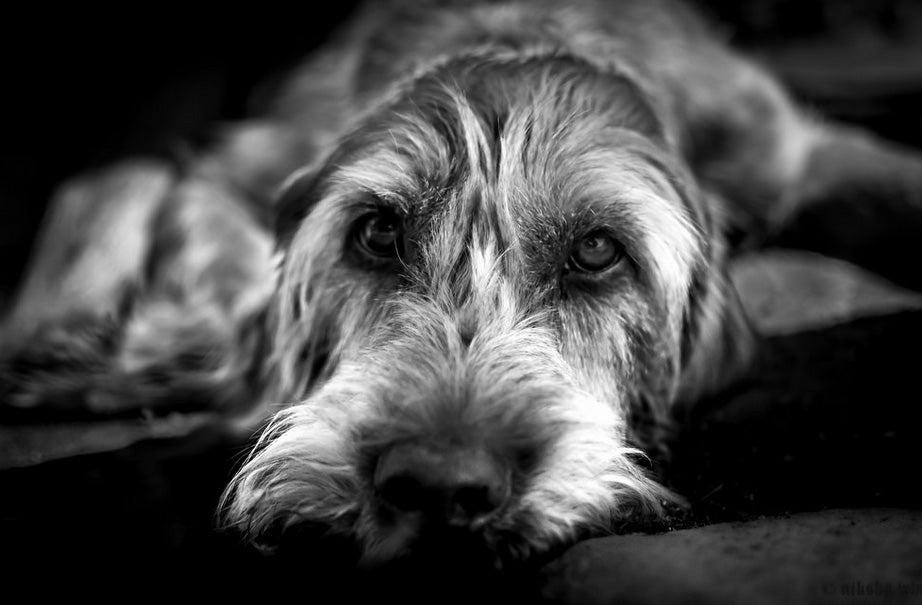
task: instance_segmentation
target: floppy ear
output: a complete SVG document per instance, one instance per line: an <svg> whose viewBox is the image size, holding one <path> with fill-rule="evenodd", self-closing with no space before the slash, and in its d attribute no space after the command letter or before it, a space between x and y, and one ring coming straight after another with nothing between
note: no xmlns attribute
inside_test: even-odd
<svg viewBox="0 0 922 605"><path fill-rule="evenodd" d="M274 205L274 224L277 249L285 251L301 223L324 193L320 185L335 168L345 153L342 149L337 149L334 155L296 170L286 179L278 191Z"/></svg>
<svg viewBox="0 0 922 605"><path fill-rule="evenodd" d="M295 170L286 178L276 194L273 209L277 249L286 250L299 225L325 193L321 186L335 170L365 145L362 133L353 133L339 140L330 152L325 155L314 154L315 159L305 166Z"/></svg>
<svg viewBox="0 0 922 605"><path fill-rule="evenodd" d="M669 375L658 374L663 381L639 397L631 410L631 439L656 456L665 459L669 457L669 444L675 437L677 424L697 402L720 393L744 377L751 366L756 349L758 337L749 320L745 309L730 279L719 233L707 250L709 257L700 261L692 274L679 328L669 354L673 362L663 368Z"/></svg>
<svg viewBox="0 0 922 605"><path fill-rule="evenodd" d="M310 210L317 196L312 196L317 180L317 171L312 165L298 170L286 179L279 191L275 204L275 218L274 225L277 244L279 249L285 249L296 231L300 223Z"/></svg>
<svg viewBox="0 0 922 605"><path fill-rule="evenodd" d="M694 283L683 327L682 364L676 398L678 404L687 404L717 393L739 380L749 368L756 350L757 335L749 319L738 294L729 278L727 264L723 251L719 251L720 256L715 263L702 268Z"/></svg>

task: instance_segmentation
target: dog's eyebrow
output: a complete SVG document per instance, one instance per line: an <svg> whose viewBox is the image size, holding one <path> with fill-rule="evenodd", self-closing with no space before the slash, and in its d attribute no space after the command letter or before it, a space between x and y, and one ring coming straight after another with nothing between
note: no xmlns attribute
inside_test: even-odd
<svg viewBox="0 0 922 605"><path fill-rule="evenodd" d="M633 255L642 245L643 234L641 225L627 200L627 195L617 194L609 198L593 197L580 199L570 203L567 212L558 216L556 229L562 244L568 245L577 239L598 231L604 231L617 239L628 248Z"/></svg>
<svg viewBox="0 0 922 605"><path fill-rule="evenodd" d="M445 199L446 193L452 188L451 183L444 182L447 176L421 168L407 155L388 148L380 148L372 151L368 154L351 162L340 164L330 171L327 193L367 206L371 204L388 208L407 215L422 212L438 201Z"/></svg>
<svg viewBox="0 0 922 605"><path fill-rule="evenodd" d="M350 178L354 172L346 168L346 171L336 175L330 193L346 203L348 207L385 208L404 213L409 212L412 206L410 202L415 189L406 187L407 183L387 182L386 178L375 182L364 179L357 181Z"/></svg>
<svg viewBox="0 0 922 605"><path fill-rule="evenodd" d="M328 197L337 208L346 215L354 217L375 211L389 211L401 215L410 215L413 208L404 195L396 195L392 192L380 191L363 188L355 188L337 187L329 192Z"/></svg>

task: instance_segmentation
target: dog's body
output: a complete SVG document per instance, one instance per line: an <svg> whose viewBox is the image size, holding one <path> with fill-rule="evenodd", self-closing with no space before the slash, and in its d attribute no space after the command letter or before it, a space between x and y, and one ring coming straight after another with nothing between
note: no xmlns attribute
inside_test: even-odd
<svg viewBox="0 0 922 605"><path fill-rule="evenodd" d="M673 496L642 471L634 445L655 446L637 423L666 424L674 406L716 392L743 369L755 342L726 277L729 232L741 232L754 241L777 230L807 205L853 187L887 190L887 199L917 220L922 208L922 162L864 137L805 118L768 74L724 48L688 10L665 1L624 0L611 2L456 2L370 3L327 49L296 72L271 112L228 133L226 141L179 175L157 164L131 163L64 190L7 327L6 397L11 405L77 407L101 411L198 401L262 415L269 406L284 404L227 492L226 519L256 541L270 544L295 527L312 526L355 542L365 560L376 562L468 544L499 562L524 559L638 508L656 511ZM275 235L260 219L277 217Z"/></svg>

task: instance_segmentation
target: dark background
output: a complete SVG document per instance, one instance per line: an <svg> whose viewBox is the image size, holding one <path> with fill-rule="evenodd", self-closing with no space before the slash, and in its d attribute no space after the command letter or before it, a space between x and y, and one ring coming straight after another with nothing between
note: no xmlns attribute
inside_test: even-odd
<svg viewBox="0 0 922 605"><path fill-rule="evenodd" d="M216 122L241 118L260 107L251 93L256 84L272 79L325 39L331 29L354 7L355 1L318 4L314 11L229 10L216 14L197 14L156 5L108 10L45 8L5 12L0 31L0 134L0 302L18 279L50 193L63 178L127 154L175 152L179 147L201 145ZM867 125L888 138L922 146L922 2L912 0L696 0L732 42L759 55L782 75L800 98L833 117Z"/></svg>
<svg viewBox="0 0 922 605"><path fill-rule="evenodd" d="M50 194L63 179L128 154L165 153L206 144L213 125L260 110L251 92L254 86L281 73L323 40L354 3L327 3L313 14L259 11L259 7L206 16L151 6L96 13L47 7L27 13L6 13L0 23L0 120L0 310L18 281ZM902 406L915 374L913 357L888 357L909 332L922 335L922 316L916 313L887 324L867 322L856 332L851 326L819 339L779 339L766 354L758 395L743 395L719 421L701 424L684 446L683 492L703 502L701 522L745 518L764 513L848 505L922 506L906 477L907 461L919 460L918 448L893 439L894 427L919 426L919 408ZM241 446L205 430L184 441L139 444L116 452L79 457L0 473L0 554L36 571L120 560L124 563L153 560L150 571L166 565L197 575L199 583L227 586L245 578L254 581L265 562L211 529L215 500L241 455ZM826 115L865 126L889 138L922 148L922 2L911 0L697 0L732 42L756 54L782 77L802 101ZM800 396L788 394L792 374L777 369L799 355ZM829 415L836 415L841 438L817 443ZM882 411L871 423L866 420L865 403ZM857 363L865 370L861 376L842 372ZM82 576L89 586L109 572L100 567L98 577ZM829 467L833 458L862 466ZM51 582L32 585L38 595L55 584ZM151 571L152 587L163 580ZM810 389L835 383L835 389ZM804 415L804 401L814 412Z"/></svg>

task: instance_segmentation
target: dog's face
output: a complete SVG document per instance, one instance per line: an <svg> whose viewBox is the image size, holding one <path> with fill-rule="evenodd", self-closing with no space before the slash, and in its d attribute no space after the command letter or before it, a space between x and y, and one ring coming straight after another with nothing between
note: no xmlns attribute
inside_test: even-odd
<svg viewBox="0 0 922 605"><path fill-rule="evenodd" d="M298 403L277 416L229 491L229 518L257 541L271 541L278 532L307 524L355 541L367 562L472 545L498 562L525 558L590 528L608 527L613 517L635 507L657 509L667 493L636 467L629 441L629 418L642 407L658 414L702 376L695 348L716 346L715 319L725 313L712 222L676 158L653 109L630 81L562 56L537 56L526 59L467 57L440 65L404 84L362 121L321 166L294 180L284 204L293 212L282 236L285 254L276 305L272 364L281 396Z"/></svg>

